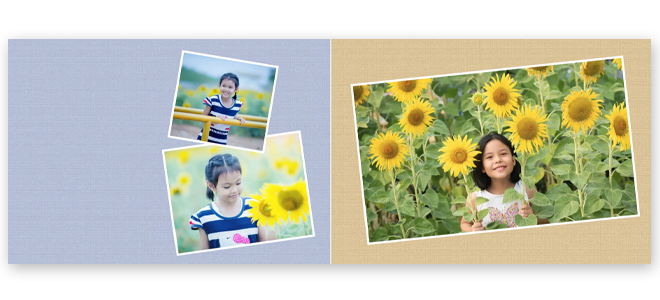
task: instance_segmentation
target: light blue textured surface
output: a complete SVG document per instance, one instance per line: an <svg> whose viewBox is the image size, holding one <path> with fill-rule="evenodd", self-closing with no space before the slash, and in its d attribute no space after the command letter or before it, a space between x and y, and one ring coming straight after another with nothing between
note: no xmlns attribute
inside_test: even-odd
<svg viewBox="0 0 660 300"><path fill-rule="evenodd" d="M8 143L9 147L8 234L8 259L9 263L279 263L330 263L330 40L9 40L8 45ZM161 150L191 145L191 142L167 138L182 49L184 50L279 66L268 134L301 130L316 237L180 256L176 254Z"/></svg>

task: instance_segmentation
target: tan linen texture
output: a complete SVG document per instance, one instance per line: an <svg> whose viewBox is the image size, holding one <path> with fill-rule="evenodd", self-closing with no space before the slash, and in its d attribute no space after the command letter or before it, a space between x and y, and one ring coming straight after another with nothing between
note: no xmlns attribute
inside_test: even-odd
<svg viewBox="0 0 660 300"><path fill-rule="evenodd" d="M349 264L394 264L404 263L417 264L432 263L443 264L466 263L528 263L651 264L651 40L332 40L332 226L332 263ZM417 77L435 77L439 75L495 69L511 69L522 66L617 56L623 56L634 156L635 179L637 183L640 216L591 222L583 222L477 234L453 235L399 242L388 242L368 245L361 185L351 89L351 84Z"/></svg>

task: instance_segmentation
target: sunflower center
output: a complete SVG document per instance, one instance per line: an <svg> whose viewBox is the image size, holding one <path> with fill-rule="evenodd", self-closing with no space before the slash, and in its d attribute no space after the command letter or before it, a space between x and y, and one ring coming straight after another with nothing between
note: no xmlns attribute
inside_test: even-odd
<svg viewBox="0 0 660 300"><path fill-rule="evenodd" d="M422 123L425 115L422 109L416 108L412 110L411 110L408 115L408 121L411 125L416 126Z"/></svg>
<svg viewBox="0 0 660 300"><path fill-rule="evenodd" d="M289 190L287 191L283 191L278 194L278 201L282 208L288 211L293 211L299 209L302 205L304 201L303 197L299 191L295 190Z"/></svg>
<svg viewBox="0 0 660 300"><path fill-rule="evenodd" d="M603 66L603 61L593 61L591 62L587 62L586 66L584 70L584 73L589 76L594 76L598 74L602 70Z"/></svg>
<svg viewBox="0 0 660 300"><path fill-rule="evenodd" d="M400 89L406 92L409 92L415 89L416 85L416 80L409 80L407 81L403 81L398 84Z"/></svg>
<svg viewBox="0 0 660 300"><path fill-rule="evenodd" d="M353 87L354 101L356 101L362 97L364 90L365 89L361 86L355 86Z"/></svg>
<svg viewBox="0 0 660 300"><path fill-rule="evenodd" d="M572 120L579 122L583 121L589 118L593 109L591 101L585 97L579 97L572 101L568 106L568 113Z"/></svg>
<svg viewBox="0 0 660 300"><path fill-rule="evenodd" d="M517 131L520 137L525 140L531 140L537 137L538 128L538 124L537 123L533 118L529 117L524 117L518 122Z"/></svg>
<svg viewBox="0 0 660 300"><path fill-rule="evenodd" d="M467 160L467 151L464 149L460 148L455 150L454 151L451 156L451 160L456 164L461 164Z"/></svg>
<svg viewBox="0 0 660 300"><path fill-rule="evenodd" d="M625 119L619 116L618 116L614 119L613 124L613 125L616 135L619 136L623 136L626 134L627 130L627 123Z"/></svg>
<svg viewBox="0 0 660 300"><path fill-rule="evenodd" d="M259 206L259 210L261 214L267 217L271 217L271 211L270 207L267 203L263 202L261 202Z"/></svg>
<svg viewBox="0 0 660 300"><path fill-rule="evenodd" d="M493 99L496 104L500 105L504 105L507 103L508 99L508 91L504 88L500 87L493 92Z"/></svg>
<svg viewBox="0 0 660 300"><path fill-rule="evenodd" d="M381 142L380 151L385 159L390 159L396 157L399 151L397 142L390 140L389 140Z"/></svg>

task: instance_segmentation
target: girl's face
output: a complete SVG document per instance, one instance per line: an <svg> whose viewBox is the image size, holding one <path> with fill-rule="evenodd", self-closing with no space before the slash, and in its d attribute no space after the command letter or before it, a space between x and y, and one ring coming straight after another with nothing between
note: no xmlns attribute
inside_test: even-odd
<svg viewBox="0 0 660 300"><path fill-rule="evenodd" d="M492 179L505 179L510 178L510 176L516 163L508 146L499 140L493 139L487 143L483 152L482 158L483 166L483 172Z"/></svg>
<svg viewBox="0 0 660 300"><path fill-rule="evenodd" d="M214 188L211 184L207 182L211 190L215 191L217 198L221 201L225 203L233 203L239 200L243 190L242 182L242 176L240 172L237 171L223 174L218 177L218 181Z"/></svg>
<svg viewBox="0 0 660 300"><path fill-rule="evenodd" d="M233 80L229 79L225 79L221 82L220 86L221 96L224 99L228 99L232 97L238 89L235 84Z"/></svg>

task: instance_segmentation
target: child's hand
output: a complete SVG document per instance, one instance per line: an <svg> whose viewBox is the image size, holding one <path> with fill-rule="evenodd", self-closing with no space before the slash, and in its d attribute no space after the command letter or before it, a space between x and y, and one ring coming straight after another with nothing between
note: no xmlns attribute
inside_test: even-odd
<svg viewBox="0 0 660 300"><path fill-rule="evenodd" d="M477 222L475 223L471 226L472 232L481 231L485 230L484 229L484 228L481 222Z"/></svg>
<svg viewBox="0 0 660 300"><path fill-rule="evenodd" d="M235 119L240 120L240 124L243 125L245 121L244 119L238 116L235 116Z"/></svg>
<svg viewBox="0 0 660 300"><path fill-rule="evenodd" d="M525 204L521 206L519 213L523 218L527 218L529 215L533 214L533 211L530 205Z"/></svg>

